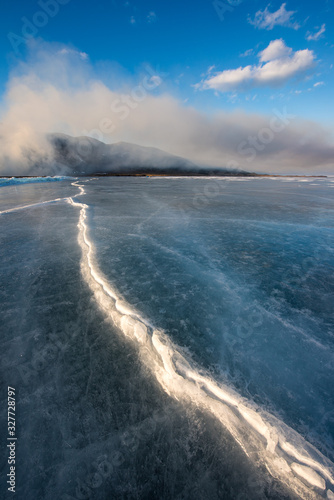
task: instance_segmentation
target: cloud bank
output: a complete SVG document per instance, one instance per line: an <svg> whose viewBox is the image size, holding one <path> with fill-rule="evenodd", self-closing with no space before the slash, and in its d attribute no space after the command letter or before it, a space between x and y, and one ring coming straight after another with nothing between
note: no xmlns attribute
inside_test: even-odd
<svg viewBox="0 0 334 500"><path fill-rule="evenodd" d="M318 125L292 116L289 109L282 107L272 111L270 115L247 114L241 111L229 112L219 111L214 115L207 115L180 102L168 93L168 77L157 70L147 67L137 77L135 82L116 80L107 84L97 78L88 58L72 49L51 45L43 45L34 48L27 62L18 66L9 79L6 93L3 97L0 130L0 172L4 175L31 175L35 173L37 164L39 173L45 168L45 174L57 174L57 164L50 173L53 152L45 134L60 132L76 136L88 135L108 143L126 141L145 146L151 146L188 159L199 165L219 167L234 167L256 172L291 173L333 172L334 150L331 134ZM314 56L293 53L278 40L261 53L260 58L265 62L269 57L273 69L262 77L270 80L275 72L275 64L285 58L288 66L306 58L310 62Z"/></svg>
<svg viewBox="0 0 334 500"><path fill-rule="evenodd" d="M257 87L276 87L281 86L288 82L289 80L304 76L315 64L315 56L312 50L307 49L294 52L291 48L287 47L282 39L271 41L267 48L258 54L260 61L258 65L250 65L230 70L225 70L209 77L199 85L199 88L206 89L213 89L222 92L229 92L238 90L242 91Z"/></svg>

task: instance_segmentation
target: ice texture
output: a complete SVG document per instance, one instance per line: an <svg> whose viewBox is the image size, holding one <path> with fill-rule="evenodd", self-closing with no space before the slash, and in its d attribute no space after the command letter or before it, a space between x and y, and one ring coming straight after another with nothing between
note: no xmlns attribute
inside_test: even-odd
<svg viewBox="0 0 334 500"><path fill-rule="evenodd" d="M333 326L334 260L333 205L329 181L289 182L274 180L132 179L69 180L48 187L43 196L32 186L23 186L25 202L15 203L16 191L0 199L1 248L2 379L19 388L18 407L21 420L18 492L25 498L300 498L331 498L333 487Z"/></svg>

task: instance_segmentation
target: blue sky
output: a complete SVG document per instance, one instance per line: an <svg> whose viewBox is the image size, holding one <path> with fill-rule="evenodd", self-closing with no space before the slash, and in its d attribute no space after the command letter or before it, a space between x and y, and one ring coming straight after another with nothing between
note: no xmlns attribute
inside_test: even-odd
<svg viewBox="0 0 334 500"><path fill-rule="evenodd" d="M194 105L202 109L213 110L217 108L232 109L237 106L252 111L265 111L277 101L287 100L295 112L303 116L333 124L333 114L328 105L333 96L334 71L331 67L334 52L333 25L334 21L333 2L325 0L313 1L287 1L286 11L294 11L293 20L300 25L299 29L277 25L270 29L258 29L248 21L259 11L263 11L269 4L263 1L233 0L224 2L171 0L167 2L103 0L96 2L84 0L70 0L66 5L59 5L59 11L54 17L50 16L46 25L39 28L35 36L73 46L86 53L99 72L108 67L108 61L115 61L127 72L134 75L143 64L147 62L169 74L168 83L171 92L182 99L187 99ZM280 38L295 51L306 49L314 51L316 63L309 80L294 79L286 84L275 88L254 88L249 91L231 92L196 91L193 85L199 82L210 66L215 66L216 72L258 63L256 54L272 41ZM1 49L4 56L1 68L1 85L3 89L13 62L12 46L7 36L11 32L22 37L23 16L32 22L35 14L42 9L36 1L19 0L7 3L3 9L1 20ZM326 32L317 40L306 40L306 32L318 32L324 23ZM275 12L281 7L282 1L272 1L269 8L269 12ZM19 43L17 56L24 57L24 45ZM248 50L250 55L241 57ZM314 87L319 81L324 83Z"/></svg>
<svg viewBox="0 0 334 500"><path fill-rule="evenodd" d="M334 49L333 24L333 2L328 0L287 1L211 0L155 2L146 0L138 1L100 0L96 2L84 0L16 0L3 6L0 22L2 35L0 42L3 56L0 68L0 87L4 102L10 76L26 58L30 61L26 46L27 32L32 32L35 43L58 44L81 55L82 63L89 65L90 72L113 91L124 82L134 86L147 65L165 76L158 92L167 93L183 105L210 116L218 112L241 112L269 115L274 108L285 106L300 119L313 120L334 131L332 100L334 79L333 58Z"/></svg>

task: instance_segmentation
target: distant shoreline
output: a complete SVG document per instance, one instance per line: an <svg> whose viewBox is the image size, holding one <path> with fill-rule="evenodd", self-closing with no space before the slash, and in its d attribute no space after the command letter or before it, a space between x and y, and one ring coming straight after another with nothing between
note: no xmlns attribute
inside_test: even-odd
<svg viewBox="0 0 334 500"><path fill-rule="evenodd" d="M201 177L205 178L216 177L266 177L299 178L327 178L327 175L291 175L269 174L243 173L235 173L213 174L194 173L188 174L183 173L179 174L168 174L160 173L162 174L154 173L155 174L149 173L127 174L113 173L108 173L106 174L93 174L89 176L82 176L85 177Z"/></svg>
<svg viewBox="0 0 334 500"><path fill-rule="evenodd" d="M197 177L208 178L219 177L223 178L228 177L244 177L267 178L275 177L276 178L329 178L325 175L297 175L291 174L289 175L273 174L239 173L204 174L202 173L154 173L145 172L141 173L98 173L87 175L78 175L74 174L67 177L80 177L84 178L97 177L164 177L178 177L182 178L193 177ZM42 175L33 175L35 176L24 175L20 176L16 175L2 175L0 178L7 179L16 178L14 179L31 178L41 178L56 177L58 176Z"/></svg>

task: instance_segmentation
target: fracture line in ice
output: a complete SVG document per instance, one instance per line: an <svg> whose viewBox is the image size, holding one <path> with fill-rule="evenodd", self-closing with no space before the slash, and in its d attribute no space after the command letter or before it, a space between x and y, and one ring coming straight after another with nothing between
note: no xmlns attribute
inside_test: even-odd
<svg viewBox="0 0 334 500"><path fill-rule="evenodd" d="M156 329L118 295L103 276L96 261L93 244L89 238L87 224L87 205L68 198L68 202L73 206L80 208L78 241L82 251L81 269L84 278L91 289L100 308L126 336L130 338L138 347L141 359L152 372L165 392L183 403L192 402L213 414L237 441L248 457L260 464L264 464L271 475L279 480L302 498L314 499L319 498L333 498L334 480L334 465L300 435L275 417L263 411L259 407L243 398L230 388L219 385L207 375L203 375L187 361L180 348L175 346L164 332ZM86 190L77 182L72 184L80 189L79 196L84 195Z"/></svg>
<svg viewBox="0 0 334 500"><path fill-rule="evenodd" d="M16 207L2 211L0 211L0 215L27 209L37 207L43 205L60 202L61 201L68 201L68 198L56 198L58 199L50 200L46 201L28 205Z"/></svg>

